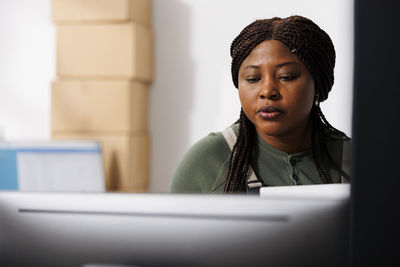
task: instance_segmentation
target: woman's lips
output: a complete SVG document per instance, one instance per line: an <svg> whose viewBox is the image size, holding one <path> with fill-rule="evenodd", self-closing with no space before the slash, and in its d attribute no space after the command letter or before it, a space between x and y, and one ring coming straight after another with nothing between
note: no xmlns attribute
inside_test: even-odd
<svg viewBox="0 0 400 267"><path fill-rule="evenodd" d="M280 109L273 106L264 106L258 110L257 113L261 118L265 120L269 120L274 119L278 117L284 113L283 110Z"/></svg>

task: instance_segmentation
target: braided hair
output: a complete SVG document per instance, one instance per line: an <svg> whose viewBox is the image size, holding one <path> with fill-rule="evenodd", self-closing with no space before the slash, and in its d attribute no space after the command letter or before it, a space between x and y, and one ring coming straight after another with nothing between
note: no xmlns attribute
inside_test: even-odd
<svg viewBox="0 0 400 267"><path fill-rule="evenodd" d="M311 132L311 140L314 163L320 177L324 183L333 183L329 171L330 167L338 170L344 177L349 178L343 170L335 164L328 152L326 137L327 133L332 133L344 140L350 140L344 133L336 129L327 121L320 108L319 103L327 99L334 82L333 70L335 65L335 52L333 44L328 34L321 29L315 23L308 19L300 16L292 16L285 18L276 17L269 19L257 20L245 27L232 43L230 49L232 59L231 68L233 83L237 89L239 69L242 63L256 46L265 40L278 40L287 46L289 50L295 53L308 70L313 78L318 98L311 110L312 127ZM241 108L239 122L239 134L230 156L229 163L229 169L224 189L225 193L246 192L246 183L255 140L256 132L254 124L249 120Z"/></svg>

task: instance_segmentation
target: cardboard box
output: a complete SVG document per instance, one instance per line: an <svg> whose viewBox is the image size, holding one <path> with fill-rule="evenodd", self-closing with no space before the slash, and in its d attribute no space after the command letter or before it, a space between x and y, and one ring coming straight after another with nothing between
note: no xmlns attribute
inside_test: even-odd
<svg viewBox="0 0 400 267"><path fill-rule="evenodd" d="M52 83L51 100L51 128L55 131L86 131L107 132L116 134L140 134L147 131L148 88L145 84L136 82L126 81L57 81Z"/></svg>
<svg viewBox="0 0 400 267"><path fill-rule="evenodd" d="M150 0L52 0L52 20L57 24L76 23L74 24L95 23L118 23L130 21L141 23L148 25L150 24L151 5Z"/></svg>
<svg viewBox="0 0 400 267"><path fill-rule="evenodd" d="M123 24L93 25L61 25L57 27L57 74L60 78L67 79L105 79L109 78L114 79L128 79L145 82L152 81L152 34L147 28L139 24L131 23Z"/></svg>
<svg viewBox="0 0 400 267"><path fill-rule="evenodd" d="M106 178L106 185L107 191L132 192L146 192L148 188L149 170L149 139L148 135L114 135L85 132L64 132L52 131L52 139L89 140L94 140L99 141L102 145L104 163Z"/></svg>

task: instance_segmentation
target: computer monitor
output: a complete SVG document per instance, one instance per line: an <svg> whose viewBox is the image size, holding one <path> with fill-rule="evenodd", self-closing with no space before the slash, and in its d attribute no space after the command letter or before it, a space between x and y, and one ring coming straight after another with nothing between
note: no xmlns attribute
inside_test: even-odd
<svg viewBox="0 0 400 267"><path fill-rule="evenodd" d="M100 143L95 141L66 141L53 141L19 142L15 141L9 142L0 142L0 190L38 191L75 192L105 192L105 183L104 170Z"/></svg>
<svg viewBox="0 0 400 267"><path fill-rule="evenodd" d="M260 197L239 195L226 196L110 193L106 194L48 193L0 192L0 266L193 266L346 266L348 242L348 196L339 195L326 197L322 194L304 197L298 194L291 196L286 193Z"/></svg>

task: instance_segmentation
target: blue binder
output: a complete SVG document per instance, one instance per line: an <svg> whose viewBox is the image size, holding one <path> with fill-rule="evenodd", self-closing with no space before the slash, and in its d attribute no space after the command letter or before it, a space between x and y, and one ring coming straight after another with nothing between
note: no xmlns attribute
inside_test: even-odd
<svg viewBox="0 0 400 267"><path fill-rule="evenodd" d="M17 153L16 149L0 149L0 190L18 190L18 180L17 159Z"/></svg>

